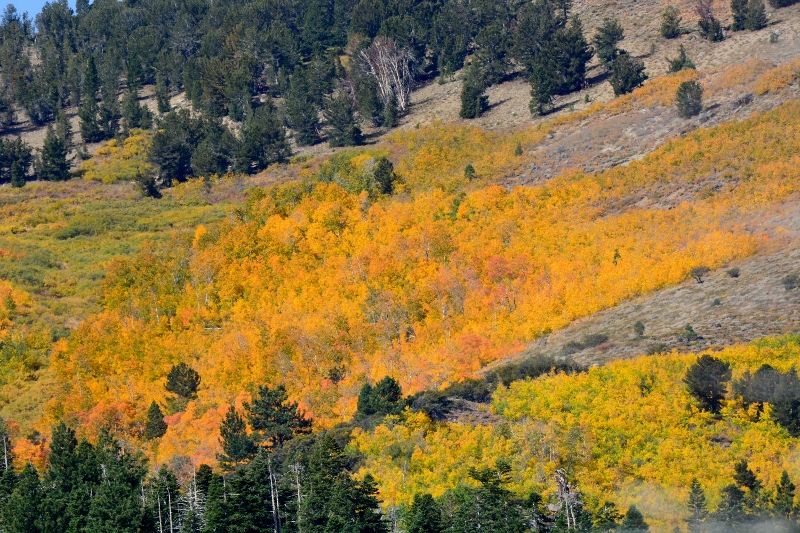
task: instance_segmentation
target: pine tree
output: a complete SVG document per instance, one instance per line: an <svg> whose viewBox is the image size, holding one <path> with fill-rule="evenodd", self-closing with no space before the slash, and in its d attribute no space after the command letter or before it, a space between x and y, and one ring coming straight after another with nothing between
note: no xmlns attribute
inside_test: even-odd
<svg viewBox="0 0 800 533"><path fill-rule="evenodd" d="M109 140L114 138L117 134L119 130L119 123L121 116L120 104L115 94L110 94L100 103L98 114L98 123L100 134L103 140Z"/></svg>
<svg viewBox="0 0 800 533"><path fill-rule="evenodd" d="M145 74L141 64L136 53L132 53L128 59L127 66L127 80L128 90L137 91L141 89L145 80Z"/></svg>
<svg viewBox="0 0 800 533"><path fill-rule="evenodd" d="M28 464L20 475L16 487L9 498L3 514L6 533L37 533L41 531L40 518L41 487L37 472L32 465Z"/></svg>
<svg viewBox="0 0 800 533"><path fill-rule="evenodd" d="M629 93L641 85L648 78L644 71L644 64L640 61L633 58L626 52L622 51L612 63L612 73L609 81L616 96L618 96Z"/></svg>
<svg viewBox="0 0 800 533"><path fill-rule="evenodd" d="M222 465L226 468L231 469L248 460L256 453L256 447L252 438L248 435L245 421L232 404L229 409L220 427L220 440L223 451L219 458Z"/></svg>
<svg viewBox="0 0 800 533"><path fill-rule="evenodd" d="M289 125L293 131L295 140L298 146L307 146L317 144L319 140L319 124L318 109L311 95L305 73L299 69L292 75L290 88L285 101L287 118Z"/></svg>
<svg viewBox="0 0 800 533"><path fill-rule="evenodd" d="M357 415L363 417L375 415L384 415L391 414L399 408L402 397L402 391L397 381L387 375L373 387L370 383L366 383L360 391L357 403Z"/></svg>
<svg viewBox="0 0 800 533"><path fill-rule="evenodd" d="M199 374L185 363L181 362L171 368L167 376L167 381L165 386L166 390L188 400L195 398L201 379Z"/></svg>
<svg viewBox="0 0 800 533"><path fill-rule="evenodd" d="M500 22L495 22L481 28L475 38L476 51L473 57L474 66L480 74L484 85L491 86L500 82L505 78L509 67L508 62L508 55L510 44L506 29Z"/></svg>
<svg viewBox="0 0 800 533"><path fill-rule="evenodd" d="M583 35L582 24L578 16L572 16L569 24L555 32L553 39L547 48L547 56L543 64L554 73L558 94L566 94L581 89L584 85L586 74L586 65L591 59L594 53Z"/></svg>
<svg viewBox="0 0 800 533"><path fill-rule="evenodd" d="M417 493L414 496L407 520L406 521L407 533L442 533L445 529L442 519L442 515L440 507L430 494L421 494Z"/></svg>
<svg viewBox="0 0 800 533"><path fill-rule="evenodd" d="M99 111L97 99L97 91L99 90L100 82L95 63L94 57L90 56L88 60L83 86L83 102L78 113L80 120L80 130L83 141L87 143L96 142L103 139L102 138L98 122L98 117Z"/></svg>
<svg viewBox="0 0 800 533"><path fill-rule="evenodd" d="M328 104L324 112L324 116L328 124L327 133L329 146L333 147L354 146L361 144L363 140L361 131L357 124L355 117L355 110L352 100L348 94L341 92L329 100Z"/></svg>
<svg viewBox="0 0 800 533"><path fill-rule="evenodd" d="M745 488L752 492L759 490L761 485L754 472L749 467L748 462L744 459L736 462L734 466L734 471L735 471L733 479L738 486Z"/></svg>
<svg viewBox="0 0 800 533"><path fill-rule="evenodd" d="M777 486L773 504L775 512L777 515L787 520L793 519L796 513L796 508L794 502L795 490L795 486L791 481L786 471L784 470Z"/></svg>
<svg viewBox="0 0 800 533"><path fill-rule="evenodd" d="M730 365L710 355L701 355L689 369L683 381L692 395L698 400L702 409L715 413L719 413L724 397L727 392L726 383L731 377Z"/></svg>
<svg viewBox="0 0 800 533"><path fill-rule="evenodd" d="M734 31L738 31L746 29L746 23L748 12L748 0L731 0L730 5L733 21L730 29Z"/></svg>
<svg viewBox="0 0 800 533"><path fill-rule="evenodd" d="M72 126L70 121L63 109L60 109L56 119L56 133L64 142L68 150L72 147Z"/></svg>
<svg viewBox="0 0 800 533"><path fill-rule="evenodd" d="M462 118L469 119L479 118L487 107L488 99L485 95L485 86L480 72L477 67L473 66L469 70L468 74L465 78L462 86L461 95L461 106L459 114Z"/></svg>
<svg viewBox="0 0 800 533"><path fill-rule="evenodd" d="M291 156L291 150L286 135L285 129L270 103L257 109L246 122L243 126L237 161L238 169L242 172L249 174L265 169L271 164L284 162Z"/></svg>
<svg viewBox="0 0 800 533"><path fill-rule="evenodd" d="M373 76L366 75L357 79L356 86L356 99L359 111L362 117L370 122L375 126L380 126L383 122L384 106L379 94L377 82Z"/></svg>
<svg viewBox="0 0 800 533"><path fill-rule="evenodd" d="M394 191L394 184L396 180L393 164L385 157L379 157L376 161L373 172L374 180L378 190L382 194L391 195Z"/></svg>
<svg viewBox="0 0 800 533"><path fill-rule="evenodd" d="M271 389L267 386L259 386L257 394L252 403L245 402L243 405L248 414L248 420L254 432L254 437L257 442L266 444L268 448L280 447L297 435L308 434L311 430L312 422L299 410L297 402L289 402L286 390L283 385L278 385L275 389Z"/></svg>
<svg viewBox="0 0 800 533"><path fill-rule="evenodd" d="M64 181L70 179L69 164L67 160L67 149L64 141L57 136L53 130L52 126L48 126L38 162L37 171L37 175L38 179L46 181Z"/></svg>
<svg viewBox="0 0 800 533"><path fill-rule="evenodd" d="M602 507L596 514L593 526L593 531L612 531L617 528L622 517L613 502L605 502Z"/></svg>
<svg viewBox="0 0 800 533"><path fill-rule="evenodd" d="M768 21L763 0L749 0L747 7L747 13L745 23L744 25L747 30L756 31L765 28Z"/></svg>
<svg viewBox="0 0 800 533"><path fill-rule="evenodd" d="M631 533L643 533L649 531L649 525L646 523L642 514L634 505L631 505L622 520L620 527L620 532Z"/></svg>
<svg viewBox="0 0 800 533"><path fill-rule="evenodd" d="M550 71L542 65L536 65L533 69L532 75L530 79L531 89L531 100L529 106L532 115L543 115L551 110L553 103L553 98L557 90L557 86Z"/></svg>
<svg viewBox="0 0 800 533"><path fill-rule="evenodd" d="M150 406L147 413L147 419L145 425L145 429L144 436L146 440L150 440L162 437L166 433L167 425L164 421L164 415L159 406L154 400Z"/></svg>
<svg viewBox="0 0 800 533"><path fill-rule="evenodd" d="M721 492L722 497L716 512L713 515L714 520L734 529L744 521L745 517L745 497L744 492L735 485L731 484L723 488Z"/></svg>
<svg viewBox="0 0 800 533"><path fill-rule="evenodd" d="M171 110L171 105L169 99L169 92L163 75L160 72L156 74L156 87L155 92L158 112L161 114L165 114Z"/></svg>
<svg viewBox="0 0 800 533"><path fill-rule="evenodd" d="M771 405L771 416L774 421L783 427L794 437L800 436L800 381L796 372L793 368L781 375L781 378L772 398Z"/></svg>
<svg viewBox="0 0 800 533"><path fill-rule="evenodd" d="M695 478L692 478L688 503L689 516L687 520L689 533L701 533L703 530L703 524L708 514L706 500L704 492L698 480Z"/></svg>
<svg viewBox="0 0 800 533"><path fill-rule="evenodd" d="M383 126L390 129L396 127L398 123L399 111L396 97L393 93L384 107Z"/></svg>
<svg viewBox="0 0 800 533"><path fill-rule="evenodd" d="M679 37L681 33L681 27L680 27L682 20L680 16L680 11L678 7L670 4L662 13L662 22L660 28L660 34L667 39L673 39Z"/></svg>
<svg viewBox="0 0 800 533"><path fill-rule="evenodd" d="M691 80L692 81L682 82L677 91L676 98L676 107L679 115L683 118L689 118L699 114L702 110L702 99L703 89L701 85L695 81Z"/></svg>
<svg viewBox="0 0 800 533"><path fill-rule="evenodd" d="M598 28L593 40L596 53L602 64L608 69L620 53L617 46L624 38L624 31L618 20L614 17L609 17L604 19L603 23Z"/></svg>
<svg viewBox="0 0 800 533"><path fill-rule="evenodd" d="M694 63L687 57L684 45L680 43L679 48L679 54L677 58L673 59L668 59L669 65L669 72L671 73L678 72L684 69L694 69L695 67Z"/></svg>

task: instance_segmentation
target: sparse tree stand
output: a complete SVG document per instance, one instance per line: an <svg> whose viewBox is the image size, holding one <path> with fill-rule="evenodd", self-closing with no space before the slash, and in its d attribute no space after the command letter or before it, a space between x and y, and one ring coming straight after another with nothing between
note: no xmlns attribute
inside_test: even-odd
<svg viewBox="0 0 800 533"><path fill-rule="evenodd" d="M65 142L55 134L54 129L49 125L46 132L43 147L37 162L36 172L38 179L46 181L65 181L70 178L69 165L67 158L68 151Z"/></svg>
<svg viewBox="0 0 800 533"><path fill-rule="evenodd" d="M676 98L676 107L679 115L683 118L689 118L698 115L702 110L702 101L703 87L697 82L693 80L681 83L677 91ZM693 275L693 277L698 278L698 283L702 283L702 276L708 272L707 270L698 276Z"/></svg>
<svg viewBox="0 0 800 533"><path fill-rule="evenodd" d="M647 78L643 62L635 59L626 52L622 50L611 66L612 72L609 81L616 96L618 96L629 93L638 87L642 85Z"/></svg>
<svg viewBox="0 0 800 533"><path fill-rule="evenodd" d="M673 39L679 37L681 33L681 25L682 21L679 8L673 5L669 5L662 13L662 22L660 28L660 32L661 36L667 39Z"/></svg>

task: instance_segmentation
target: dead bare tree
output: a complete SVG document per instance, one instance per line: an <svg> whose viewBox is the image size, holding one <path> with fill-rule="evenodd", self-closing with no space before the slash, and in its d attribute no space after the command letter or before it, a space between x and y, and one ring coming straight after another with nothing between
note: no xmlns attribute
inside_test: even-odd
<svg viewBox="0 0 800 533"><path fill-rule="evenodd" d="M576 513L575 509L582 504L579 493L573 489L575 489L574 485L569 484L566 471L563 469L557 469L554 475L558 487L557 492L557 497L559 500L558 508L563 510L566 516L567 528L571 529L576 527Z"/></svg>
<svg viewBox="0 0 800 533"><path fill-rule="evenodd" d="M392 38L385 37L377 37L368 49L361 51L360 56L367 66L369 72L377 81L384 104L388 104L392 98L396 99L398 111L403 112L408 108L410 91L413 80L412 68L413 64L413 58L409 52L397 46Z"/></svg>

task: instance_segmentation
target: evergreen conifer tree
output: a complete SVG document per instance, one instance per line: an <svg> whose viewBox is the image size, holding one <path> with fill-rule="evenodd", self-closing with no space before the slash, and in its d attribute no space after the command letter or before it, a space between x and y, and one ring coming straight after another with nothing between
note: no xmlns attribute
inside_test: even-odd
<svg viewBox="0 0 800 533"><path fill-rule="evenodd" d="M440 507L431 495L426 493L422 494L417 493L414 496L407 521L407 533L442 533L445 529L442 519L442 515Z"/></svg>
<svg viewBox="0 0 800 533"><path fill-rule="evenodd" d="M156 87L155 92L157 105L157 109L160 114L164 114L170 111L171 107L169 99L169 92L163 75L160 72L156 74Z"/></svg>
<svg viewBox="0 0 800 533"><path fill-rule="evenodd" d="M465 78L462 86L461 95L461 106L459 114L462 118L469 119L479 118L487 106L488 99L485 95L485 86L478 68L474 66L469 69L469 73Z"/></svg>
<svg viewBox="0 0 800 533"><path fill-rule="evenodd" d="M356 86L356 98L359 111L362 117L370 122L375 126L380 126L383 122L384 106L379 94L377 82L373 76L366 75L357 79Z"/></svg>
<svg viewBox="0 0 800 533"><path fill-rule="evenodd" d="M475 38L476 51L473 57L475 67L480 74L483 85L490 86L496 84L504 79L508 70L508 56L510 44L506 28L499 22L495 22L481 28Z"/></svg>
<svg viewBox="0 0 800 533"><path fill-rule="evenodd" d="M690 393L698 400L702 409L715 413L719 413L724 397L727 392L726 383L731 379L731 372L730 365L710 355L702 355L697 360L688 370L684 380Z"/></svg>
<svg viewBox="0 0 800 533"><path fill-rule="evenodd" d="M271 105L270 103L255 110L243 126L237 161L237 165L240 171L248 174L266 169L268 165L285 161L291 156L291 150L286 135L285 129Z"/></svg>
<svg viewBox="0 0 800 533"><path fill-rule="evenodd" d="M746 23L748 12L748 0L731 0L730 3L731 13L733 18L733 22L730 27L731 30L738 31L746 29Z"/></svg>
<svg viewBox="0 0 800 533"><path fill-rule="evenodd" d="M299 69L292 75L290 88L285 101L287 118L289 125L293 131L295 140L298 146L307 146L317 144L319 140L319 125L318 108L310 94L310 90L303 70Z"/></svg>
<svg viewBox="0 0 800 533"><path fill-rule="evenodd" d="M373 172L375 184L380 193L390 195L394 192L394 184L396 180L393 164L385 157L379 157L376 162Z"/></svg>
<svg viewBox="0 0 800 533"><path fill-rule="evenodd" d="M645 521L641 512L637 509L635 505L631 505L622 520L620 526L620 532L631 533L644 533L649 531L649 526Z"/></svg>
<svg viewBox="0 0 800 533"><path fill-rule="evenodd" d="M363 142L362 134L355 117L355 109L352 100L348 94L342 92L330 99L324 113L328 126L327 130L328 142L331 147L356 146Z"/></svg>
<svg viewBox="0 0 800 533"><path fill-rule="evenodd" d="M147 413L147 419L145 425L145 429L144 436L146 440L150 440L162 437L166 433L167 425L163 420L164 415L159 406L154 400L150 406Z"/></svg>
<svg viewBox="0 0 800 533"><path fill-rule="evenodd" d="M601 62L606 68L610 68L612 64L619 54L619 50L617 46L624 38L624 31L618 20L614 17L607 17L599 27L593 39L593 42L596 53Z"/></svg>
<svg viewBox="0 0 800 533"><path fill-rule="evenodd" d="M694 69L695 67L694 63L687 57L684 45L680 43L679 48L679 54L677 58L673 59L668 59L669 63L669 72L672 73L677 72L684 69Z"/></svg>
<svg viewBox="0 0 800 533"><path fill-rule="evenodd" d="M257 394L252 403L245 402L243 405L248 414L248 420L254 432L253 439L260 443L265 443L268 448L280 447L297 435L310 433L312 422L299 410L297 402L289 402L288 395L283 385L278 385L275 389L271 389L267 386L259 386Z"/></svg>
<svg viewBox="0 0 800 533"><path fill-rule="evenodd" d="M622 517L613 502L605 502L602 507L595 516L593 531L612 531L616 530Z"/></svg>
<svg viewBox="0 0 800 533"><path fill-rule="evenodd" d="M749 0L747 7L747 13L745 23L745 29L752 31L756 31L765 28L768 21L763 0Z"/></svg>
<svg viewBox="0 0 800 533"><path fill-rule="evenodd" d="M393 93L384 107L383 126L390 129L396 127L398 122L399 113L397 101L396 97Z"/></svg>
<svg viewBox="0 0 800 533"><path fill-rule="evenodd" d="M706 500L704 492L698 480L694 477L691 482L688 504L689 516L687 520L689 533L701 533L703 530L703 524L708 514Z"/></svg>
<svg viewBox="0 0 800 533"><path fill-rule="evenodd" d="M167 381L165 386L166 390L188 400L195 397L201 381L200 375L185 363L181 362L171 368L167 376Z"/></svg>
<svg viewBox="0 0 800 533"><path fill-rule="evenodd" d="M716 512L713 515L714 520L722 524L729 528L734 529L741 524L745 519L745 497L744 492L735 485L731 484L723 488L721 492L722 497Z"/></svg>
<svg viewBox="0 0 800 533"><path fill-rule="evenodd" d="M618 96L629 93L641 85L648 78L644 71L644 64L640 61L633 58L626 52L622 51L612 63L612 73L609 81L616 96Z"/></svg>
<svg viewBox="0 0 800 533"><path fill-rule="evenodd" d="M667 39L673 39L679 37L681 33L681 22L680 11L678 7L670 4L662 13L662 22L660 28L660 34Z"/></svg>
<svg viewBox="0 0 800 533"><path fill-rule="evenodd" d="M109 140L114 138L117 134L119 130L119 123L121 116L121 111L119 102L117 98L116 94L110 94L105 97L99 106L98 117L98 123L100 134L103 140Z"/></svg>
<svg viewBox="0 0 800 533"><path fill-rule="evenodd" d="M676 96L676 106L679 116L685 118L689 118L698 114L702 111L702 99L703 89L701 85L692 79L691 81L683 82L679 87Z"/></svg>
<svg viewBox="0 0 800 533"><path fill-rule="evenodd" d="M3 517L6 533L38 533L42 531L40 519L41 487L38 475L34 467L29 463L20 475L16 487L10 496L4 510Z"/></svg>
<svg viewBox="0 0 800 533"><path fill-rule="evenodd" d="M796 487L789 478L788 473L784 470L781 475L779 482L776 488L773 505L776 514L784 519L789 520L794 519L796 512L796 508L794 503L795 491Z"/></svg>
<svg viewBox="0 0 800 533"><path fill-rule="evenodd" d="M543 60L543 64L554 73L558 94L565 94L581 89L584 85L586 74L586 65L591 59L594 53L583 35L582 24L578 16L573 16L570 20L569 24L555 32L552 41L547 48L546 56Z"/></svg>
<svg viewBox="0 0 800 533"><path fill-rule="evenodd" d="M38 162L38 165L36 170L38 179L48 181L64 181L70 179L69 166L67 159L67 149L64 141L55 134L52 126L48 126Z"/></svg>
<svg viewBox="0 0 800 533"><path fill-rule="evenodd" d="M397 410L402 399L402 391L397 381L387 375L373 387L370 383L366 383L362 388L359 394L357 405L357 411L359 416L385 415L390 414Z"/></svg>
<svg viewBox="0 0 800 533"><path fill-rule="evenodd" d="M553 103L553 98L557 90L557 86L550 71L545 67L541 65L536 65L533 70L530 80L531 88L531 100L529 106L532 115L543 115L551 110Z"/></svg>
<svg viewBox="0 0 800 533"><path fill-rule="evenodd" d="M219 458L222 465L226 468L231 469L248 460L256 454L256 447L251 436L247 434L247 430L245 421L241 415L236 411L235 406L231 405L220 427L220 440L223 451Z"/></svg>
<svg viewBox="0 0 800 533"><path fill-rule="evenodd" d="M794 368L781 375L777 388L776 387L771 403L771 415L772 419L786 429L792 437L800 436L800 380Z"/></svg>

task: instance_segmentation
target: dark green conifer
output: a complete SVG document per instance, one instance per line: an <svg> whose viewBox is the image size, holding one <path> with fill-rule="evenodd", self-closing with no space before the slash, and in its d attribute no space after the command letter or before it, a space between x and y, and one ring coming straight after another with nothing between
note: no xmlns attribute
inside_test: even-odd
<svg viewBox="0 0 800 533"><path fill-rule="evenodd" d="M734 31L738 31L746 29L746 24L748 12L748 0L731 0L730 3L731 12L733 19L730 29Z"/></svg>
<svg viewBox="0 0 800 533"><path fill-rule="evenodd" d="M774 421L786 429L791 436L795 437L800 436L800 380L794 368L781 375L779 383L774 393L771 403L771 416Z"/></svg>
<svg viewBox="0 0 800 533"><path fill-rule="evenodd" d="M69 164L67 160L67 149L63 140L56 135L52 126L48 126L38 162L36 171L38 179L46 181L64 181L70 179Z"/></svg>
<svg viewBox="0 0 800 533"><path fill-rule="evenodd" d="M169 91L163 75L160 72L156 74L156 87L155 91L158 113L164 114L170 111L171 107L169 99Z"/></svg>
<svg viewBox="0 0 800 533"><path fill-rule="evenodd" d="M330 99L324 113L327 124L327 130L328 142L331 147L356 146L363 142L362 134L355 117L355 109L352 100L348 94L342 92Z"/></svg>
<svg viewBox="0 0 800 533"><path fill-rule="evenodd" d="M376 187L381 194L391 195L394 191L394 184L396 180L393 164L385 157L379 157L376 161L373 173Z"/></svg>
<svg viewBox="0 0 800 533"><path fill-rule="evenodd" d="M530 80L531 88L531 100L529 106L530 111L532 115L543 115L550 111L553 104L553 99L557 91L557 85L551 72L545 67L541 65L536 65L533 70Z"/></svg>
<svg viewBox="0 0 800 533"><path fill-rule="evenodd" d="M220 440L223 451L219 458L221 463L225 468L232 469L253 457L256 452L256 447L250 435L248 435L245 421L243 417L236 411L235 406L231 405L220 427Z"/></svg>
<svg viewBox="0 0 800 533"><path fill-rule="evenodd" d="M253 431L253 439L271 449L282 446L297 435L307 434L311 432L312 421L299 410L297 402L290 402L284 385L279 385L272 390L267 386L259 386L257 394L252 403L245 402L243 405L248 414L248 420Z"/></svg>
<svg viewBox="0 0 800 533"><path fill-rule="evenodd" d="M445 530L442 518L441 508L430 494L422 494L416 493L413 500L406 523L407 529L407 533L441 533Z"/></svg>
<svg viewBox="0 0 800 533"><path fill-rule="evenodd" d="M676 94L676 107L679 115L683 118L689 118L698 114L702 111L702 99L703 89L701 85L692 79L691 81L681 83Z"/></svg>
<svg viewBox="0 0 800 533"><path fill-rule="evenodd" d="M255 110L243 126L237 161L239 171L249 174L266 169L271 164L284 162L291 156L291 151L284 127L270 103Z"/></svg>
<svg viewBox="0 0 800 533"><path fill-rule="evenodd" d="M683 44L680 44L678 57L674 59L668 59L669 65L669 72L672 73L677 72L684 69L694 69L695 67L694 63L688 58Z"/></svg>
<svg viewBox="0 0 800 533"><path fill-rule="evenodd" d="M37 472L32 465L28 464L20 475L16 487L10 496L4 510L3 517L6 533L38 533L42 530L40 518L41 486Z"/></svg>
<svg viewBox="0 0 800 533"><path fill-rule="evenodd" d="M678 7L670 4L662 13L662 22L660 28L660 34L667 39L673 39L679 37L681 33L681 22L680 11Z"/></svg>
<svg viewBox="0 0 800 533"><path fill-rule="evenodd" d="M649 526L645 521L641 512L637 509L635 505L631 505L620 523L620 532L631 533L644 533L649 531Z"/></svg>
<svg viewBox="0 0 800 533"><path fill-rule="evenodd" d="M747 30L756 31L765 28L767 25L768 21L763 0L749 0L747 7L747 12L744 25Z"/></svg>
<svg viewBox="0 0 800 533"><path fill-rule="evenodd" d="M614 17L607 17L598 28L593 40L595 51L602 64L607 68L610 68L612 64L619 54L619 50L617 46L624 38L624 30L618 20Z"/></svg>
<svg viewBox="0 0 800 533"><path fill-rule="evenodd" d="M147 419L145 425L145 429L144 436L146 440L150 440L162 437L166 432L168 427L164 420L164 415L159 406L154 400L150 406L147 413Z"/></svg>
<svg viewBox="0 0 800 533"><path fill-rule="evenodd" d="M703 530L703 525L708 514L706 498L702 487L697 479L693 478L691 482L688 504L689 516L687 519L688 528L690 533L701 533Z"/></svg>
<svg viewBox="0 0 800 533"><path fill-rule="evenodd" d="M166 390L188 400L195 398L201 379L199 374L185 363L181 362L170 369L165 386Z"/></svg>
<svg viewBox="0 0 800 533"><path fill-rule="evenodd" d="M794 502L795 492L795 486L790 479L787 472L784 469L776 489L773 504L775 513L786 520L792 520L796 514L796 507Z"/></svg>
<svg viewBox="0 0 800 533"><path fill-rule="evenodd" d="M488 105L488 98L485 94L486 87L483 78L482 74L477 67L472 66L464 80L461 92L461 106L459 114L462 118L468 119L472 119L480 117Z"/></svg>
<svg viewBox="0 0 800 533"><path fill-rule="evenodd" d="M612 73L609 81L616 96L618 96L629 93L641 85L648 78L644 71L644 63L631 57L626 51L621 51L618 56L611 65Z"/></svg>
<svg viewBox="0 0 800 533"><path fill-rule="evenodd" d="M287 120L294 133L294 139L298 146L307 146L317 144L319 140L319 112L315 102L311 96L305 73L300 68L292 75L290 88L285 100Z"/></svg>

